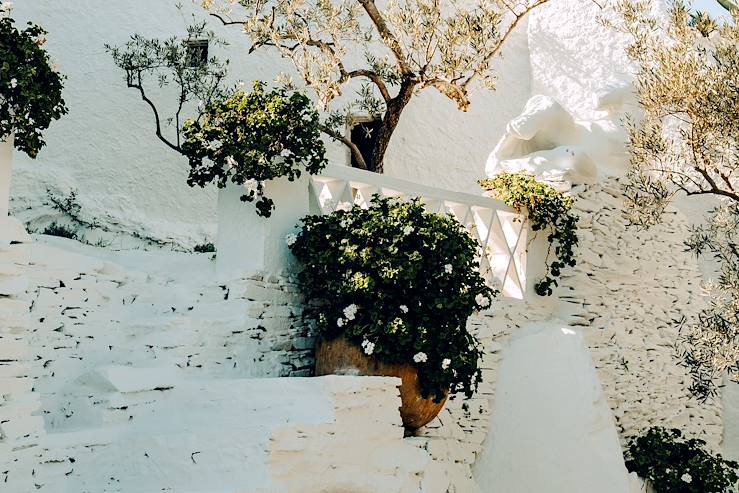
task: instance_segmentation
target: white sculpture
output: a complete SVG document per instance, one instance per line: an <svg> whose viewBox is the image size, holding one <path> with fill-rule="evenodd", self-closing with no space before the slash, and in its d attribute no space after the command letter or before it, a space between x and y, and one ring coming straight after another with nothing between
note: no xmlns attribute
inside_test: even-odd
<svg viewBox="0 0 739 493"><path fill-rule="evenodd" d="M617 118L630 92L629 87L619 87L606 92L595 101L596 109L604 113L604 119L588 122L578 121L554 99L541 95L536 95L529 99L522 113L507 124L506 132L488 158L485 171L491 177L503 172L529 172L563 190L569 189L572 184L591 184L596 182L600 175L620 174L627 166L624 149L625 133Z"/></svg>

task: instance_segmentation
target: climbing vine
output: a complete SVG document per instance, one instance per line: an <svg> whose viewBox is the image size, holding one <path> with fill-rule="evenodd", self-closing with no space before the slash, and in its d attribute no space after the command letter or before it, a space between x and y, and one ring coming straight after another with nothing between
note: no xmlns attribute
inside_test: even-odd
<svg viewBox="0 0 739 493"><path fill-rule="evenodd" d="M533 231L549 230L548 240L550 245L546 260L547 274L535 284L535 292L541 296L548 296L552 294L554 286L558 285L556 278L560 276L563 269L567 266L572 267L576 265L574 250L578 243L577 230L577 217L570 212L574 204L574 199L557 190L550 185L537 181L534 176L522 173L502 173L492 178L484 179L479 182L482 187L492 192L492 196L502 201L519 212L526 211ZM556 256L556 260L550 261L552 246Z"/></svg>

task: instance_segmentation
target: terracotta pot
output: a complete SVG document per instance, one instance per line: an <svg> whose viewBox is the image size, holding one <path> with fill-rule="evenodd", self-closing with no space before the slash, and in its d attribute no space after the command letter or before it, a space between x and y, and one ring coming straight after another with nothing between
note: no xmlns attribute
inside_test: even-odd
<svg viewBox="0 0 739 493"><path fill-rule="evenodd" d="M392 376L401 378L400 392L402 404L400 412L404 426L410 429L416 429L425 425L434 419L443 408L446 401L446 396L442 401L437 403L431 398L425 398L421 396L416 367L412 364L396 364L386 363L370 356L365 355L361 348L350 342L344 336L328 341L318 340L316 347L316 363L315 372L316 376L331 374L353 375Z"/></svg>

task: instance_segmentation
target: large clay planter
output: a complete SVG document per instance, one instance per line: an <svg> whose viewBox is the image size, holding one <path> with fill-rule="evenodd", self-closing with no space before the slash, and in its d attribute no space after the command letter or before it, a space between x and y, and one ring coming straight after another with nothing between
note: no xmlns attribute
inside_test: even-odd
<svg viewBox="0 0 739 493"><path fill-rule="evenodd" d="M402 404L400 412L404 426L410 429L416 429L425 425L434 419L443 408L446 401L446 396L442 401L437 403L431 398L422 398L420 391L416 367L412 364L395 364L385 363L364 354L361 348L351 343L345 337L340 337L333 340L317 342L315 359L316 363L315 374L318 376L330 374L386 376L392 376L401 378L400 392Z"/></svg>

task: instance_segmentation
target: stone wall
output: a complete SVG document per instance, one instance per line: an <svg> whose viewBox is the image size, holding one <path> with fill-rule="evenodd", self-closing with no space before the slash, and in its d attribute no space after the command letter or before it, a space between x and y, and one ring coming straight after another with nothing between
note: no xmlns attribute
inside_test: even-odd
<svg viewBox="0 0 739 493"><path fill-rule="evenodd" d="M35 429L61 439L62 434L127 423L139 419L127 399L137 392L157 395L168 392L171 381L235 382L256 377L308 376L311 372L313 340L299 321L301 299L291 279L273 274L256 274L244 279L222 283L215 280L211 256L155 252L112 253L56 238L57 246L36 243L5 246L2 285L10 294L0 298L0 306L13 306L14 315L30 312L29 330L15 331L13 341L22 341L29 353L5 356L4 375L33 378L33 397L41 408L44 427ZM488 439L498 368L509 337L527 323L551 319L583 331L622 440L653 425L676 426L718 448L722 434L721 411L718 402L700 403L688 397L689 377L675 358L673 346L678 331L670 321L701 306L700 275L696 262L681 246L687 234L687 222L677 211L670 211L665 223L646 232L628 228L622 213L618 180L612 179L602 185L575 188L576 211L580 218L578 266L567 270L554 297L496 301L494 307L469 319L468 329L477 334L485 349L482 384L472 400L452 395L439 418L403 442L431 461L408 476L431 492L476 492L472 466L484 447L495 446ZM340 464L347 437L334 437L324 429L308 435L300 425L286 434L304 438L291 443L301 450L320 449L327 464ZM319 466L289 445L274 449L273 473L287 481L300 469ZM336 420L370 419L371 402L357 386L335 404ZM24 402L25 394L5 393L0 412L10 413L12 401ZM371 429L397 425L384 421L393 411L377 419ZM29 287L19 288L17 276L21 271ZM349 462L338 477L351 477ZM3 345L5 352L20 345ZM16 465L8 471L25 471Z"/></svg>
<svg viewBox="0 0 739 493"><path fill-rule="evenodd" d="M472 467L484 446L496 446L486 442L495 396L495 385L500 359L509 337L527 323L552 319L581 330L591 353L604 393L613 412L622 443L628 438L652 426L678 427L688 435L705 439L713 449L720 450L723 430L720 399L703 403L691 398L688 392L690 377L675 357L674 344L679 333L672 321L698 311L703 302L700 289L701 275L695 258L684 250L683 242L688 235L688 222L678 211L670 210L664 223L646 232L629 227L621 209L623 200L618 179L609 179L606 184L574 188L579 226L578 266L564 271L561 285L552 299L533 297L526 301L498 300L490 310L470 319L468 328L477 334L486 349L483 367L484 380L475 398L466 401L461 395L450 400L440 416L410 440L430 453L438 468L438 492L474 491Z"/></svg>
<svg viewBox="0 0 739 493"><path fill-rule="evenodd" d="M37 363L34 358L30 341L33 327L29 315L30 302L26 295L27 278L26 271L29 254L29 237L6 218L0 220L0 482L11 491L31 491L33 487L34 448L45 434L43 418L40 414L41 403L38 393L34 392L33 370Z"/></svg>
<svg viewBox="0 0 739 493"><path fill-rule="evenodd" d="M280 276L256 274L249 278L221 284L207 274L213 268L210 256L132 251L111 263L114 254L66 240L46 237L51 244L35 243L6 244L0 251L0 338L0 449L2 480L15 491L175 491L316 492L338 487L354 491L419 491L430 456L403 440L397 379L364 377L270 378L309 375L313 342L298 320L300 297L290 280Z"/></svg>

